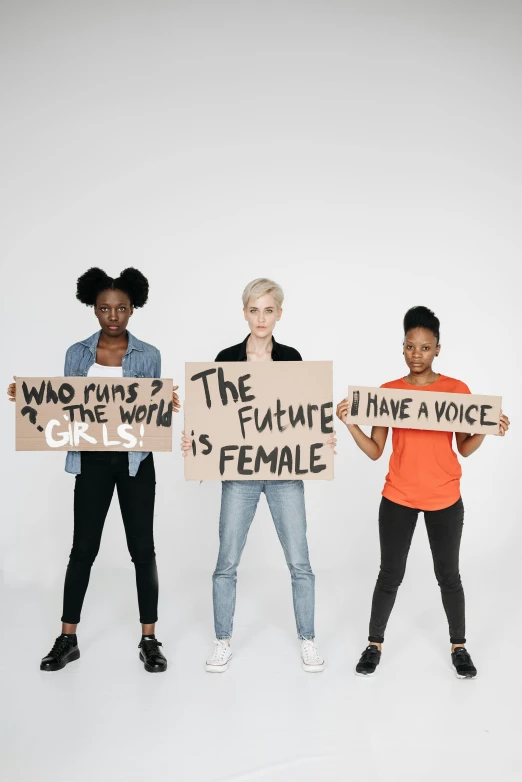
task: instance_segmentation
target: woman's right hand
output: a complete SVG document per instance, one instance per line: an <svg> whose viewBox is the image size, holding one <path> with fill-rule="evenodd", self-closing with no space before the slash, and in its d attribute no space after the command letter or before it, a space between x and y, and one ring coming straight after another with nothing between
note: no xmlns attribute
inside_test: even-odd
<svg viewBox="0 0 522 782"><path fill-rule="evenodd" d="M14 382L9 385L7 390L8 398L9 396L9 401L14 402L16 401L16 382ZM16 381L16 376L13 376L13 379Z"/></svg>
<svg viewBox="0 0 522 782"><path fill-rule="evenodd" d="M182 457L186 457L191 449L191 440L185 436L185 432L183 431L182 430L181 447Z"/></svg>
<svg viewBox="0 0 522 782"><path fill-rule="evenodd" d="M337 417L346 425L349 431L353 429L357 425L347 423L349 412L351 406L348 397L340 402L337 406L336 413Z"/></svg>

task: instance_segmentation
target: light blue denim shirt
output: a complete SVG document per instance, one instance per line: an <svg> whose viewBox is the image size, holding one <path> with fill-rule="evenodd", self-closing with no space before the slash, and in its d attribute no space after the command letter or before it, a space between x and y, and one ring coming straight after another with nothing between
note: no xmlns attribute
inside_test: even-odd
<svg viewBox="0 0 522 782"><path fill-rule="evenodd" d="M128 348L122 360L123 377L150 378L161 378L161 358L160 351L155 347L139 340L128 331ZM102 331L98 331L83 341L73 344L66 352L64 371L64 376L86 376L90 367L95 363L97 346ZM76 474L81 474L81 451L68 451L66 459L65 471ZM128 455L129 459L129 475L133 477L137 474L141 462L148 456L148 452L129 451Z"/></svg>

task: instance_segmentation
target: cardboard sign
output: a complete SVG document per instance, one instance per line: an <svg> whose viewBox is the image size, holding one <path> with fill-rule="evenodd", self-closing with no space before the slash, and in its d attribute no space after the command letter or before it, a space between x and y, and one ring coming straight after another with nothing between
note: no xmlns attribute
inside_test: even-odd
<svg viewBox="0 0 522 782"><path fill-rule="evenodd" d="M434 391L421 391L414 387L410 390L356 386L349 386L348 395L351 406L347 422L361 425L457 432L498 435L502 397L470 394L446 393Z"/></svg>
<svg viewBox="0 0 522 782"><path fill-rule="evenodd" d="M266 362L186 363L185 435L192 439L192 447L185 458L185 479L190 480L258 480L333 479L333 449L326 443L333 433L332 362Z"/></svg>
<svg viewBox="0 0 522 782"><path fill-rule="evenodd" d="M109 451L172 451L172 391L173 383L171 379L74 377L32 378L17 378L16 409L16 450Z"/></svg>

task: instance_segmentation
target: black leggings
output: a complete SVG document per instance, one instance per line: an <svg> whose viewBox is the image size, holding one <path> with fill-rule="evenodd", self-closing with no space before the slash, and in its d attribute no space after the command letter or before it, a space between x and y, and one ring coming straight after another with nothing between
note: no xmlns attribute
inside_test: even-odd
<svg viewBox="0 0 522 782"><path fill-rule="evenodd" d="M400 505L382 497L379 513L379 525L381 556L381 566L373 597L368 641L383 643L385 630L396 598L397 591L404 577L407 558L416 524L419 510ZM444 608L448 619L451 644L465 644L465 611L464 594L459 572L459 553L464 515L464 507L461 498L452 506L436 511L424 511L425 522L433 558L435 574L440 587Z"/></svg>
<svg viewBox="0 0 522 782"><path fill-rule="evenodd" d="M157 621L158 583L153 534L153 518L155 495L155 471L152 453L143 460L135 477L128 476L128 452L83 452L81 456L81 474L76 476L74 503L74 532L73 543L65 579L62 622L74 624L79 623L82 606L89 581L91 568L99 549L105 519L116 487L126 535L128 549L135 567L140 619L142 624L151 624Z"/></svg>

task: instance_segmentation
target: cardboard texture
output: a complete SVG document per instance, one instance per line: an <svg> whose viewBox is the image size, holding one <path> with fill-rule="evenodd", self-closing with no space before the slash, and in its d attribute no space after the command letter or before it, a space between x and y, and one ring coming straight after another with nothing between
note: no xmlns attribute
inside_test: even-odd
<svg viewBox="0 0 522 782"><path fill-rule="evenodd" d="M172 451L172 393L173 383L171 379L71 377L17 377L16 412L16 450L25 451Z"/></svg>
<svg viewBox="0 0 522 782"><path fill-rule="evenodd" d="M199 362L186 364L185 435L192 439L192 448L185 458L185 479L190 480L331 480L334 476L332 447L326 444L333 431L332 361L316 362Z"/></svg>
<svg viewBox="0 0 522 782"><path fill-rule="evenodd" d="M471 394L446 393L434 391L409 390L358 386L348 386L348 397L351 405L347 423L371 426L387 426L397 428L402 428L498 435L502 398L498 396L490 396Z"/></svg>

